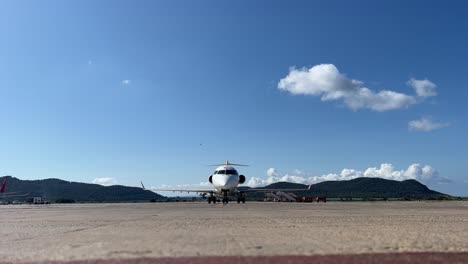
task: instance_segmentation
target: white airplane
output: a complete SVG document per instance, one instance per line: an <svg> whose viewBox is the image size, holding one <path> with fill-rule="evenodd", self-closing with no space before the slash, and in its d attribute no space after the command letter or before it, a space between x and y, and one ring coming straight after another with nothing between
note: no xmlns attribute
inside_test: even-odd
<svg viewBox="0 0 468 264"><path fill-rule="evenodd" d="M245 203L245 194L249 192L260 192L293 191L299 191L310 190L311 186L310 184L307 189L272 189L254 188L238 189L239 185L244 183L246 179L245 175L240 175L233 166L249 166L247 165L231 163L227 160L225 164L221 164L209 165L212 166L218 166L213 174L209 176L208 180L213 185L214 189L206 190L169 189L147 189L156 192L164 191L181 192L191 193L190 192L202 194L204 197L209 193L208 203L217 203L217 197L222 197L223 204L227 204L229 201L229 196L236 196L238 204L239 202ZM142 182L141 181L142 188L146 189Z"/></svg>

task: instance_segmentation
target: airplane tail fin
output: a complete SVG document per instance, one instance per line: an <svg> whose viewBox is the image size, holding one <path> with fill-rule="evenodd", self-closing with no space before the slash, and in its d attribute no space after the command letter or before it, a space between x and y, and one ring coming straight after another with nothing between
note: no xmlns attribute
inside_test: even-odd
<svg viewBox="0 0 468 264"><path fill-rule="evenodd" d="M5 176L1 186L0 189L0 193L2 193L2 195L5 191L7 181L7 177Z"/></svg>

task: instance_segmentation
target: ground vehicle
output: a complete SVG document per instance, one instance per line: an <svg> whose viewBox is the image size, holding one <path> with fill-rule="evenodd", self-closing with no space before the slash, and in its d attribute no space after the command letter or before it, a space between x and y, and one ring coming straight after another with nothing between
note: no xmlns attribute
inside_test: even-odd
<svg viewBox="0 0 468 264"><path fill-rule="evenodd" d="M27 203L30 204L49 204L49 202L41 197L30 197L28 198L27 199Z"/></svg>
<svg viewBox="0 0 468 264"><path fill-rule="evenodd" d="M313 200L313 197L305 196L303 197L297 197L297 202L313 202L314 198Z"/></svg>
<svg viewBox="0 0 468 264"><path fill-rule="evenodd" d="M315 199L318 204L320 201L324 201L322 202L326 203L326 199L327 200L325 196L317 196Z"/></svg>

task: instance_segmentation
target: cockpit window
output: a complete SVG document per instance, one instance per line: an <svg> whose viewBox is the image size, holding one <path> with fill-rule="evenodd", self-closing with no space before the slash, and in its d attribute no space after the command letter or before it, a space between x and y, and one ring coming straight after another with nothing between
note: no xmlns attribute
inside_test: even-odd
<svg viewBox="0 0 468 264"><path fill-rule="evenodd" d="M219 174L234 175L238 175L238 172L235 170L218 170L220 171L215 171L214 175L215 174Z"/></svg>

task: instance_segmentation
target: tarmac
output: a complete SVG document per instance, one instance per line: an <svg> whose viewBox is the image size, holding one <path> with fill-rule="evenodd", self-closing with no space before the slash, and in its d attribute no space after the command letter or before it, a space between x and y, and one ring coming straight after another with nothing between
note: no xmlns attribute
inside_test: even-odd
<svg viewBox="0 0 468 264"><path fill-rule="evenodd" d="M298 203L248 202L244 204L231 203L227 205L200 203L150 203L39 205L0 205L0 263L36 262L77 263L84 261L90 263L220 263L279 263L391 263L397 261L403 263L468 263L468 202L457 201L411 202L352 202Z"/></svg>

